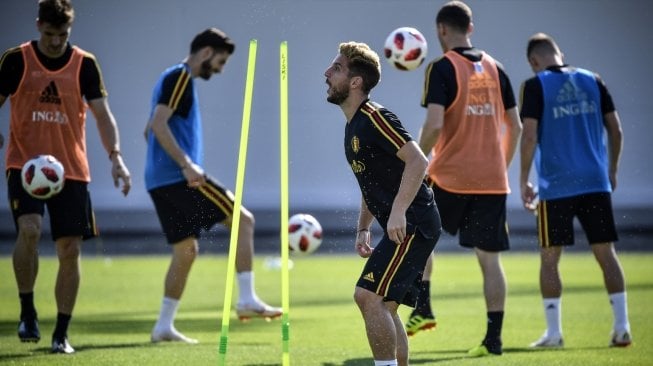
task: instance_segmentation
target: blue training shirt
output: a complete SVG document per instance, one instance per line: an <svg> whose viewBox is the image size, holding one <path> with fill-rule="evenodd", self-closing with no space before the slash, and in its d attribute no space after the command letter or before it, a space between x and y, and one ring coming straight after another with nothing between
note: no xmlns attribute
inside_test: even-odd
<svg viewBox="0 0 653 366"><path fill-rule="evenodd" d="M194 86L189 66L183 62L167 69L163 72L154 88L152 99L151 119L157 105L161 104L173 109L173 114L167 123L179 146L190 158L196 164L202 167L203 159L202 124L197 93ZM163 186L185 181L181 168L163 149L152 132L148 133L148 142L145 166L145 183L147 191Z"/></svg>
<svg viewBox="0 0 653 366"><path fill-rule="evenodd" d="M544 99L544 111L538 126L538 143L535 155L535 163L539 178L539 196L544 200L563 198L587 193L610 192L611 187L608 175L608 160L600 93L595 76L589 71L581 69L574 69L568 72L552 72L548 70L540 72L537 76L542 84Z"/></svg>

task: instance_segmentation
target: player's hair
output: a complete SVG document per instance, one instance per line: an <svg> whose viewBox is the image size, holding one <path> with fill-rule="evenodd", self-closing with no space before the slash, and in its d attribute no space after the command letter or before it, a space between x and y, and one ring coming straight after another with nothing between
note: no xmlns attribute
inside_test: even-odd
<svg viewBox="0 0 653 366"><path fill-rule="evenodd" d="M47 23L55 27L60 27L72 23L74 19L74 10L70 1L71 0L39 0L38 5L38 22L43 23Z"/></svg>
<svg viewBox="0 0 653 366"><path fill-rule="evenodd" d="M380 80L381 74L381 68L378 54L374 51L365 43L353 42L348 42L339 44L339 53L348 59L349 76L360 76L363 80L363 92L368 93L377 85Z"/></svg>
<svg viewBox="0 0 653 366"><path fill-rule="evenodd" d="M467 32L472 21L472 11L470 7L461 1L450 1L442 6L436 17L436 25L443 24L461 33L465 33Z"/></svg>
<svg viewBox="0 0 653 366"><path fill-rule="evenodd" d="M550 36L544 33L539 33L535 34L529 38L527 49L527 58L534 54L543 55L551 55L562 54L557 44L554 39Z"/></svg>
<svg viewBox="0 0 653 366"><path fill-rule="evenodd" d="M193 54L205 47L211 47L217 52L226 51L231 55L235 49L235 43L222 31L216 28L208 28L195 36L190 46L190 53Z"/></svg>

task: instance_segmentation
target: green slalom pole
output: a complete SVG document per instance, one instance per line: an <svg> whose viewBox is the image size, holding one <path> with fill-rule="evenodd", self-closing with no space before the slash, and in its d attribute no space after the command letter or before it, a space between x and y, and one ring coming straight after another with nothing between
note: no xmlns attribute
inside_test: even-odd
<svg viewBox="0 0 653 366"><path fill-rule="evenodd" d="M280 236L281 255L282 261L281 275L282 293L282 306L283 312L281 325L282 337L282 366L290 366L289 345L290 336L289 323L289 249L288 247L289 237L288 227L289 213L288 150L288 73L287 42L283 41L280 45L280 175L281 179L280 184L280 195L281 199L280 206L281 225Z"/></svg>
<svg viewBox="0 0 653 366"><path fill-rule="evenodd" d="M249 44L249 54L244 99L242 123L240 140L239 157L238 161L232 223L230 231L230 239L227 270L222 319L221 333L219 345L219 365L226 365L226 358L229 326L235 268L235 260L238 241L239 224L242 204L244 177L247 155L247 150L249 129L256 61L257 41L253 38Z"/></svg>

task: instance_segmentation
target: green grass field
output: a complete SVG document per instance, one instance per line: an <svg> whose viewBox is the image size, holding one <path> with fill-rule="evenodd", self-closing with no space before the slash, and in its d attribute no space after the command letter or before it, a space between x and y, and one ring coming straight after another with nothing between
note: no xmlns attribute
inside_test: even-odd
<svg viewBox="0 0 653 366"><path fill-rule="evenodd" d="M540 336L545 326L537 282L539 259L535 254L511 253L503 256L509 289L503 335L504 356L470 360L465 355L466 350L481 341L485 330L485 314L481 291L481 275L475 258L472 253L438 255L433 280L433 302L439 324L435 331L419 334L410 340L412 365L651 365L653 361L653 253L624 253L620 255L628 281L628 298L634 345L625 349L607 348L612 322L611 312L598 267L589 253L563 255L561 270L564 278L563 325L566 346L564 350L529 350L526 345ZM225 256L202 256L196 262L177 317L176 328L200 341L200 345L166 344L150 344L149 333L158 313L162 291L162 281L168 262L167 256L107 258L88 256L83 259L82 284L69 334L77 353L70 356L49 354L49 345L55 314L53 287L56 259L48 257L42 259L35 293L43 340L37 344L24 344L17 341L16 330L19 308L10 257L0 257L0 364L59 365L217 365L226 260ZM291 364L304 366L371 365L372 361L360 315L352 299L353 285L363 261L354 255L314 256L295 259L291 272L290 347ZM281 327L279 321L239 323L232 309L226 361L228 365L279 365L281 361ZM261 297L272 304L280 305L280 271L265 268L263 258L256 261L256 286ZM402 319L408 315L408 308L402 308Z"/></svg>

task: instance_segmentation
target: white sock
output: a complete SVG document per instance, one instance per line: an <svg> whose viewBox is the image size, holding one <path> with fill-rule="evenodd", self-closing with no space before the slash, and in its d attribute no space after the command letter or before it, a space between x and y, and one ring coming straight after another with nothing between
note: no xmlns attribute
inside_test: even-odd
<svg viewBox="0 0 653 366"><path fill-rule="evenodd" d="M561 324L561 298L544 298L543 303L547 327L547 335L550 337L558 337L562 335Z"/></svg>
<svg viewBox="0 0 653 366"><path fill-rule="evenodd" d="M396 359L392 360L374 360L374 365L377 366L397 366L398 364Z"/></svg>
<svg viewBox="0 0 653 366"><path fill-rule="evenodd" d="M164 297L162 301L159 317L155 326L155 328L160 329L171 329L175 327L173 325L179 303L179 300L167 297Z"/></svg>
<svg viewBox="0 0 653 366"><path fill-rule="evenodd" d="M254 273L250 271L245 272L241 272L237 273L237 277L239 289L239 303L251 303L257 301L257 297L254 290Z"/></svg>
<svg viewBox="0 0 653 366"><path fill-rule="evenodd" d="M614 293L609 295L609 296L614 318L613 329L617 331L623 331L625 330L630 331L630 326L628 318L627 299L626 292L619 293Z"/></svg>

